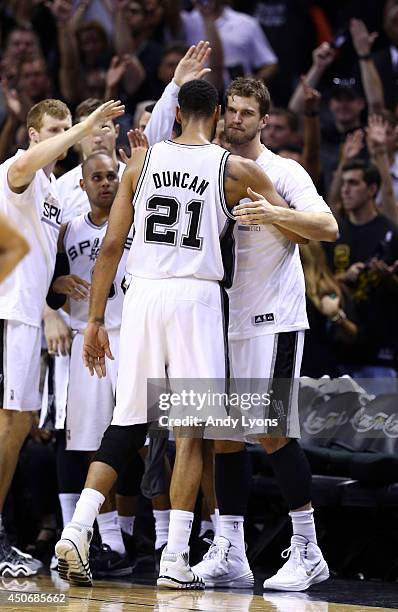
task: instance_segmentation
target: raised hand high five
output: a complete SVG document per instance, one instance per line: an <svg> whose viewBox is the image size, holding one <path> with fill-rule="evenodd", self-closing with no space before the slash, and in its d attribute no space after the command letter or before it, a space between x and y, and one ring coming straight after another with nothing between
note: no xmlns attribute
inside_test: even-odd
<svg viewBox="0 0 398 612"><path fill-rule="evenodd" d="M112 120L124 114L125 110L125 106L121 104L120 100L115 101L111 100L106 102L99 107L90 114L87 118L82 121L82 124L84 124L85 130L90 133L92 131L99 125L102 128L101 124L105 124L107 121Z"/></svg>
<svg viewBox="0 0 398 612"><path fill-rule="evenodd" d="M211 49L207 41L201 41L197 44L190 47L185 55L178 64L174 74L174 80L179 87L180 87L189 81L202 78L212 70L206 67L208 61L211 53Z"/></svg>

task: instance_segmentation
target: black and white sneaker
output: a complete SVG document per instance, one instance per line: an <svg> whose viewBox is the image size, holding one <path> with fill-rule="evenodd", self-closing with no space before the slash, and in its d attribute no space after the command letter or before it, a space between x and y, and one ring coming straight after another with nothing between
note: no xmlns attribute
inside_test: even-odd
<svg viewBox="0 0 398 612"><path fill-rule="evenodd" d="M25 577L35 575L42 566L42 563L31 556L20 551L16 547L11 546L6 534L3 530L0 534L0 576L19 577Z"/></svg>
<svg viewBox="0 0 398 612"><path fill-rule="evenodd" d="M84 586L92 586L92 577L89 565L89 547L93 532L92 528L76 523L69 523L64 529L61 536L55 547L55 553L58 560L58 571L61 578L73 584Z"/></svg>
<svg viewBox="0 0 398 612"><path fill-rule="evenodd" d="M103 544L99 547L90 547L90 565L93 578L126 576L131 574L133 569L133 564L130 559L128 554L121 554L113 550L107 544Z"/></svg>
<svg viewBox="0 0 398 612"><path fill-rule="evenodd" d="M160 563L160 567L159 576L156 585L173 589L197 589L201 590L205 588L205 584L204 580L193 572L189 564L189 547L183 551L178 553L169 553L166 546L163 551Z"/></svg>

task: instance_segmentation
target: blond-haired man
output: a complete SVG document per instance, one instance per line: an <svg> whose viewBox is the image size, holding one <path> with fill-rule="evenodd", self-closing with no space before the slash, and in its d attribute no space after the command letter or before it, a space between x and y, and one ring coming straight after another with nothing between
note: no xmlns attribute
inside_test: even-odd
<svg viewBox="0 0 398 612"><path fill-rule="evenodd" d="M26 117L30 144L26 151L20 150L0 166L0 209L19 229L29 244L30 252L16 269L0 287L0 333L1 337L0 384L0 575L25 576L35 574L41 564L10 545L3 528L1 515L6 495L14 473L20 449L30 429L32 411L39 410L39 379L41 336L41 320L48 288L53 275L59 230L62 220L62 209L52 172L57 160L64 158L68 149L96 128L98 124L123 114L125 108L118 102L108 102L97 109L83 121L73 126L70 111L64 103L58 100L46 99L33 106Z"/></svg>

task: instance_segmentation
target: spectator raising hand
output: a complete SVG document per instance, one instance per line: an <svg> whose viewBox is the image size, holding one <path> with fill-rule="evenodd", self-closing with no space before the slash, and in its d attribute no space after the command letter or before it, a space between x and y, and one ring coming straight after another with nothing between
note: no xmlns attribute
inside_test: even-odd
<svg viewBox="0 0 398 612"><path fill-rule="evenodd" d="M398 208L394 192L387 146L387 131L388 125L382 116L375 115L369 116L368 125L366 132L367 136L367 144L370 156L373 162L379 171L381 176L381 183L379 199L378 203L380 211L394 223L398 224Z"/></svg>
<svg viewBox="0 0 398 612"><path fill-rule="evenodd" d="M324 42L314 50L312 56L312 66L305 76L307 87L316 88L321 79L322 76L331 63L335 60L336 52L329 43ZM303 84L301 80L289 101L289 109L295 112L300 113L304 111L304 107L305 101Z"/></svg>
<svg viewBox="0 0 398 612"><path fill-rule="evenodd" d="M386 152L386 139L387 125L382 116L374 115L369 116L367 131L366 129L367 137L367 144L369 151L370 155L373 157L378 154Z"/></svg>
<svg viewBox="0 0 398 612"><path fill-rule="evenodd" d="M360 59L365 56L369 55L374 42L378 36L378 32L369 33L365 24L362 20L353 18L350 22L350 31L352 39L353 45L357 54Z"/></svg>
<svg viewBox="0 0 398 612"><path fill-rule="evenodd" d="M304 121L303 150L302 161L303 165L313 180L316 185L319 181L321 172L320 153L321 134L320 130L319 111L321 99L321 93L309 85L306 77L302 75L301 80L304 96Z"/></svg>
<svg viewBox="0 0 398 612"><path fill-rule="evenodd" d="M106 74L106 82L105 99L107 100L118 97L119 85L129 70L129 77L133 78L136 88L145 80L145 71L142 65L135 55L125 54L122 56L114 56L112 59Z"/></svg>
<svg viewBox="0 0 398 612"><path fill-rule="evenodd" d="M361 19L351 19L350 24L350 31L353 45L357 54L361 73L361 78L370 112L381 112L384 107L384 99L383 88L381 80L371 55L371 50L374 42L378 36L377 32L369 33L365 24Z"/></svg>
<svg viewBox="0 0 398 612"><path fill-rule="evenodd" d="M358 129L349 133L348 133L342 146L341 150L341 154L338 166L333 176L329 189L327 199L329 205L336 216L340 215L341 204L340 199L340 195L342 180L342 173L344 165L355 158L359 155L364 146L364 134L362 129Z"/></svg>

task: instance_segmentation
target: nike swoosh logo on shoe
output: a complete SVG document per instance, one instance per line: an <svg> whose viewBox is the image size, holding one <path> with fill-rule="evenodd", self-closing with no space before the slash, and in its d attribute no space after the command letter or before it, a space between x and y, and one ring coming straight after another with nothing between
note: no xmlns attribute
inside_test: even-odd
<svg viewBox="0 0 398 612"><path fill-rule="evenodd" d="M306 570L306 575L310 577L314 572L317 567L318 567L321 562L321 560L319 560L310 570Z"/></svg>

